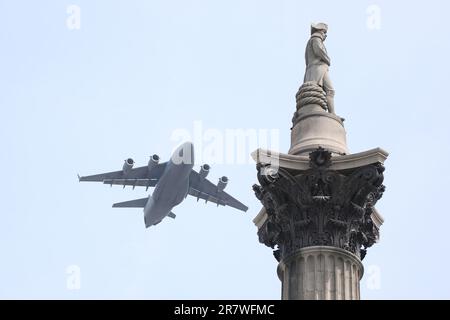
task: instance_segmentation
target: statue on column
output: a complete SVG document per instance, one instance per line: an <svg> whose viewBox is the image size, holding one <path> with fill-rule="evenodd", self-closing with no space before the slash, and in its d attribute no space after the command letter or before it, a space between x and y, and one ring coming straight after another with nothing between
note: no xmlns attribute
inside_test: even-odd
<svg viewBox="0 0 450 320"><path fill-rule="evenodd" d="M258 184L253 186L256 197L264 206L253 221L257 227L259 241L274 250L273 255L279 263L277 273L282 283L282 299L323 299L327 300L360 299L360 281L363 274L362 260L370 247L378 241L383 218L374 207L384 192L384 162L389 154L380 148L352 154L348 151L344 119L335 114L334 89L329 76L330 59L324 45L328 27L325 23L311 24L311 35L305 50L306 68L303 81L296 95L296 110L292 119L290 150L286 154L271 150L259 149L251 154L256 163Z"/></svg>
<svg viewBox="0 0 450 320"><path fill-rule="evenodd" d="M330 58L324 45L324 41L326 40L328 27L325 23L311 24L311 37L308 42L305 53L306 70L304 80L304 82L314 81L320 86L322 87L326 94L328 111L334 114L334 94L335 92L331 81L329 75Z"/></svg>
<svg viewBox="0 0 450 320"><path fill-rule="evenodd" d="M315 104L320 106L325 110L335 115L334 100L335 91L329 76L330 59L324 44L327 34L328 26L324 23L311 24L311 37L308 42L306 47L305 54L306 69L303 84L300 88L297 94L297 109L310 104Z"/></svg>

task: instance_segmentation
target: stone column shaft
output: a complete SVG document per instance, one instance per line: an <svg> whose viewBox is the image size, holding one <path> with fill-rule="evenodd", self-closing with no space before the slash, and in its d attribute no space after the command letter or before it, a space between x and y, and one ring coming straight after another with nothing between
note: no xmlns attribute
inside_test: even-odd
<svg viewBox="0 0 450 320"><path fill-rule="evenodd" d="M345 250L333 247L323 246L314 246L301 249L280 262L278 268L278 275L282 283L282 300L360 300L360 295L359 282L363 274L363 266L359 259L354 255Z"/></svg>

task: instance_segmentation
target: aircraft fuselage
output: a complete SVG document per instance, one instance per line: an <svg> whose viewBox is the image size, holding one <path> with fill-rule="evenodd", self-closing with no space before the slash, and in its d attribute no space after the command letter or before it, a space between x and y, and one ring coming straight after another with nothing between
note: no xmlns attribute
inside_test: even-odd
<svg viewBox="0 0 450 320"><path fill-rule="evenodd" d="M156 185L153 194L149 198L144 208L144 219L146 227L149 227L158 223L168 215L174 207L183 201L189 190L189 177L194 164L194 156L193 145L190 143L185 143L176 150L171 158L168 162L164 172Z"/></svg>

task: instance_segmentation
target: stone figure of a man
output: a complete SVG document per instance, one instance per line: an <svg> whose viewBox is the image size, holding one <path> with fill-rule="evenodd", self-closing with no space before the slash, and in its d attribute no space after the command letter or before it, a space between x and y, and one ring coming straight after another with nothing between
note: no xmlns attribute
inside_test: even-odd
<svg viewBox="0 0 450 320"><path fill-rule="evenodd" d="M308 42L305 53L306 67L304 82L313 81L322 87L326 94L327 98L328 111L334 114L334 96L335 92L331 81L328 72L330 64L330 60L323 42L326 40L328 27L325 23L311 24L311 37Z"/></svg>

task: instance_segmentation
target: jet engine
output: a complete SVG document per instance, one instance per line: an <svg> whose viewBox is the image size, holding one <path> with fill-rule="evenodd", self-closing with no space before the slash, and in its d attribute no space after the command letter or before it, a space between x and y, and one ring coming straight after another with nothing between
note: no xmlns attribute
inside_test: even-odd
<svg viewBox="0 0 450 320"><path fill-rule="evenodd" d="M209 173L210 167L208 164L204 164L200 167L200 171L199 174L201 178L201 179L205 179Z"/></svg>
<svg viewBox="0 0 450 320"><path fill-rule="evenodd" d="M149 161L148 164L148 172L149 172L157 165L158 165L160 158L158 155L155 154L151 156Z"/></svg>
<svg viewBox="0 0 450 320"><path fill-rule="evenodd" d="M134 160L131 158L127 158L129 159L126 159L122 169L124 175L125 175L132 169L134 164Z"/></svg>
<svg viewBox="0 0 450 320"><path fill-rule="evenodd" d="M224 176L220 178L218 183L217 186L219 192L223 191L227 185L228 181L228 178L225 176Z"/></svg>

